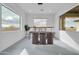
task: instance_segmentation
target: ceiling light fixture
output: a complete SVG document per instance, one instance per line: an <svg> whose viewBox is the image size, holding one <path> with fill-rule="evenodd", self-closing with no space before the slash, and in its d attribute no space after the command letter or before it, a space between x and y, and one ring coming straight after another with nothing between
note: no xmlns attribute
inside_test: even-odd
<svg viewBox="0 0 79 59"><path fill-rule="evenodd" d="M43 5L43 3L36 3L39 5Z"/></svg>

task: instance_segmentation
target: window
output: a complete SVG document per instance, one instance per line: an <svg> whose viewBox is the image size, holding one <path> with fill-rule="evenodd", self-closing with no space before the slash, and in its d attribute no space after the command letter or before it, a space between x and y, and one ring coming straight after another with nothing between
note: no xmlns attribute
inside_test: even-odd
<svg viewBox="0 0 79 59"><path fill-rule="evenodd" d="M7 8L3 6L1 6L2 8L1 7L2 11L2 22L1 26L2 30L8 31L12 30L16 30L20 28L20 16L14 13L14 12Z"/></svg>
<svg viewBox="0 0 79 59"><path fill-rule="evenodd" d="M60 20L60 28L61 30L74 31L79 31L79 17L61 17Z"/></svg>
<svg viewBox="0 0 79 59"><path fill-rule="evenodd" d="M79 31L79 17L66 17L65 20L65 28L66 30L75 31Z"/></svg>
<svg viewBox="0 0 79 59"><path fill-rule="evenodd" d="M34 26L37 27L46 27L47 25L47 19L33 19L34 21Z"/></svg>

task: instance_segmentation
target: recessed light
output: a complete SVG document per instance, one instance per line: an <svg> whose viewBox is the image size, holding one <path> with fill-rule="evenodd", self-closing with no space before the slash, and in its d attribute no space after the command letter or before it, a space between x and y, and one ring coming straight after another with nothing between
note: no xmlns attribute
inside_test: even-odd
<svg viewBox="0 0 79 59"><path fill-rule="evenodd" d="M40 9L40 11L44 11L44 9Z"/></svg>
<svg viewBox="0 0 79 59"><path fill-rule="evenodd" d="M29 10L29 14L30 13L33 11Z"/></svg>
<svg viewBox="0 0 79 59"><path fill-rule="evenodd" d="M49 12L52 12L52 10L49 10Z"/></svg>

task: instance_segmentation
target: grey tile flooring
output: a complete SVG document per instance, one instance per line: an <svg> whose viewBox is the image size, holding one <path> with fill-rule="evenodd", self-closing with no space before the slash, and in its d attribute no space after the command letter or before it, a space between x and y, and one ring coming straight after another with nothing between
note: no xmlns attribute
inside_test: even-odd
<svg viewBox="0 0 79 59"><path fill-rule="evenodd" d="M58 43L51 45L36 45L32 44L32 40L24 39L23 39L20 41L8 48L3 51L2 50L2 54L1 52L0 55L19 55L23 53L25 50L25 55L77 55L77 53L72 52L64 48L57 45L56 44ZM60 42L60 40L57 40L57 42ZM54 42L56 41L55 39Z"/></svg>

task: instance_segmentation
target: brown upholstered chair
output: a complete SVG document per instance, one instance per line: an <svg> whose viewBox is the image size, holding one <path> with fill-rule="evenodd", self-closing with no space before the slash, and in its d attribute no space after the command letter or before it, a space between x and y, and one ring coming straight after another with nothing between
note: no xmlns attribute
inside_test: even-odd
<svg viewBox="0 0 79 59"><path fill-rule="evenodd" d="M38 44L38 32L33 32L32 35L32 44Z"/></svg>
<svg viewBox="0 0 79 59"><path fill-rule="evenodd" d="M54 36L52 32L47 32L47 44L53 44L53 36Z"/></svg>
<svg viewBox="0 0 79 59"><path fill-rule="evenodd" d="M47 33L42 33L44 32L40 33L40 44L46 44L46 35L45 34Z"/></svg>

